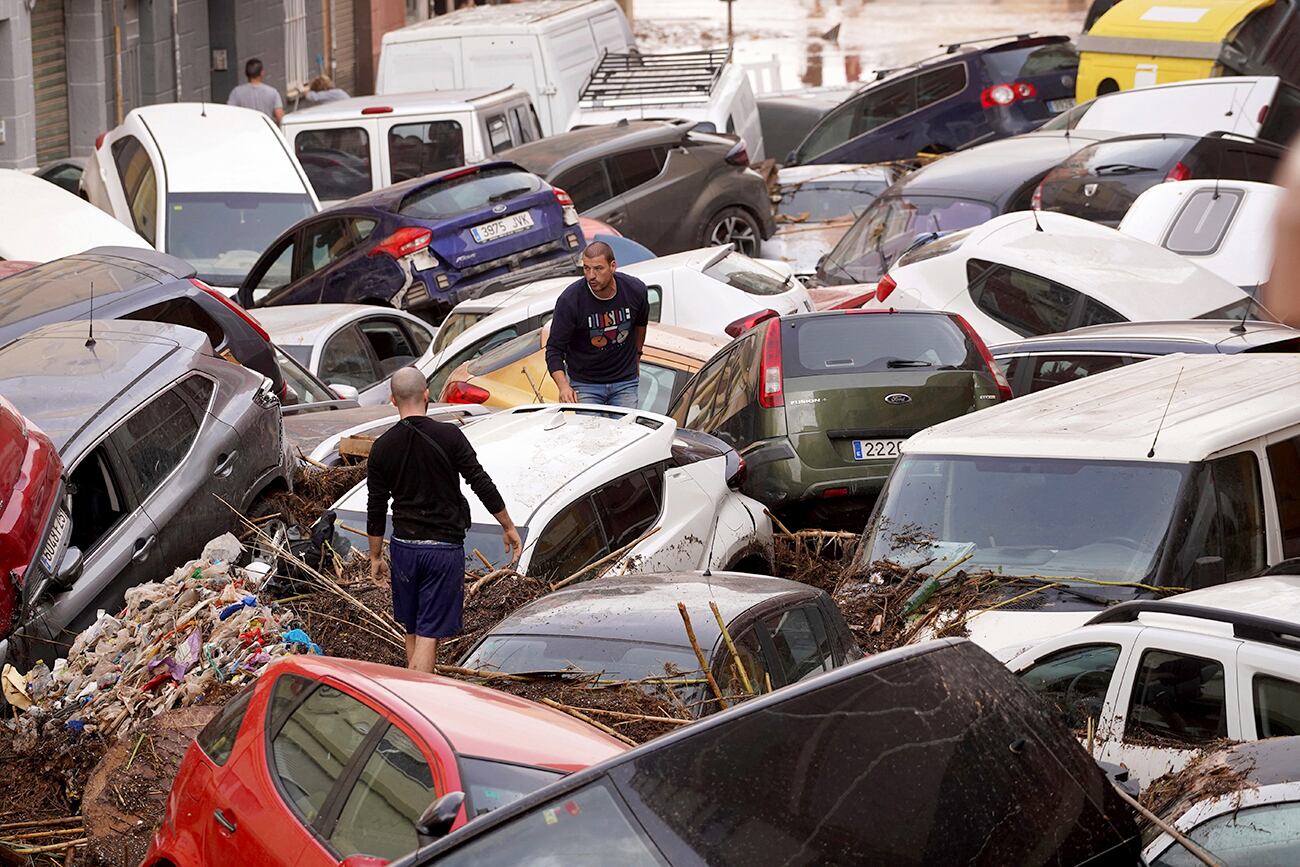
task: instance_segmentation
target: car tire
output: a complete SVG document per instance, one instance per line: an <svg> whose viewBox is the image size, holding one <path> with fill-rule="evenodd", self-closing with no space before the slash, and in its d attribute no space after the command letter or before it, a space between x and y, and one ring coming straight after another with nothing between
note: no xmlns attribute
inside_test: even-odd
<svg viewBox="0 0 1300 867"><path fill-rule="evenodd" d="M729 243L734 244L736 251L749 256L757 256L762 241L761 228L757 220L745 209L738 207L728 207L715 214L706 224L703 232L701 246L718 246Z"/></svg>
<svg viewBox="0 0 1300 867"><path fill-rule="evenodd" d="M270 496L261 496L249 508L248 518L258 526L258 532L248 529L240 538L245 543L247 564L260 560L270 566L269 576L283 576L287 564L281 552L290 550L289 530L291 522L278 500Z"/></svg>

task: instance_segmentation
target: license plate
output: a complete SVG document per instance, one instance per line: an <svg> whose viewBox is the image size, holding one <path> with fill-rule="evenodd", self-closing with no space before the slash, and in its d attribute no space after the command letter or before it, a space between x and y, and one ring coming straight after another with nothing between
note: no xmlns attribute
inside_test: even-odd
<svg viewBox="0 0 1300 867"><path fill-rule="evenodd" d="M1048 100L1046 104L1050 111L1057 113L1063 112L1075 106L1076 100L1073 98L1063 98L1061 99Z"/></svg>
<svg viewBox="0 0 1300 867"><path fill-rule="evenodd" d="M525 211L471 228L472 236L476 242L482 243L490 242L531 228L535 225L530 212Z"/></svg>
<svg viewBox="0 0 1300 867"><path fill-rule="evenodd" d="M869 439L867 440L853 440L853 451L855 460L865 460L898 457L903 439Z"/></svg>
<svg viewBox="0 0 1300 867"><path fill-rule="evenodd" d="M56 516L42 551L43 564L51 575L57 565L55 558L60 548L70 520L68 513L60 508Z"/></svg>

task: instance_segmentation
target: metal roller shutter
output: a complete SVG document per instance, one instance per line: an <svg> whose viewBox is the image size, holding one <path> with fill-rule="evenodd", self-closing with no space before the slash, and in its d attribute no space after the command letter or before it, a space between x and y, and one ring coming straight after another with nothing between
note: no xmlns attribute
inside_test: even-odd
<svg viewBox="0 0 1300 867"><path fill-rule="evenodd" d="M51 160L68 156L70 151L67 74L63 0L39 0L32 13L31 22L32 50L36 120L36 146L38 163L43 164Z"/></svg>
<svg viewBox="0 0 1300 867"><path fill-rule="evenodd" d="M330 0L332 23L334 38L334 54L333 58L335 70L333 76L335 86L353 95L356 81L355 68L356 64L354 0Z"/></svg>

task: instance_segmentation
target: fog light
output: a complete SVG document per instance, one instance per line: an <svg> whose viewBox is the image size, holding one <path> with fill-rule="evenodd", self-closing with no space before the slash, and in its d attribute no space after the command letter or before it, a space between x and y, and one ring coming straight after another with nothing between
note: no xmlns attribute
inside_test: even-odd
<svg viewBox="0 0 1300 867"><path fill-rule="evenodd" d="M567 244L570 249L576 249L579 244L576 234L570 233L566 235L566 240Z"/></svg>
<svg viewBox="0 0 1300 867"><path fill-rule="evenodd" d="M445 289L449 287L449 278L444 274L438 274L435 281L438 288Z"/></svg>

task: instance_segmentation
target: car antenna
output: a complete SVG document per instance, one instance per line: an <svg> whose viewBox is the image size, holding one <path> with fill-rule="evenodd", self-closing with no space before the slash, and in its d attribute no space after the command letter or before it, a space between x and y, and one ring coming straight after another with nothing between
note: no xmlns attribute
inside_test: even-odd
<svg viewBox="0 0 1300 867"><path fill-rule="evenodd" d="M1038 209L1031 206L1030 210L1033 217L1035 223L1035 227L1037 232L1044 232L1038 217Z"/></svg>
<svg viewBox="0 0 1300 867"><path fill-rule="evenodd" d="M89 329L88 338L84 345L86 348L91 349L97 344L93 334L94 296L93 291L93 279L90 283L90 304Z"/></svg>
<svg viewBox="0 0 1300 867"><path fill-rule="evenodd" d="M1185 367L1185 363L1181 365L1172 388L1164 411L1156 431L1149 451L1146 457L1151 458L1155 456L1155 447L1160 433L1166 418L1183 371Z"/></svg>
<svg viewBox="0 0 1300 867"><path fill-rule="evenodd" d="M1255 293L1258 293L1260 285L1257 281L1254 292L1250 296L1243 312L1242 319L1236 324L1230 328L1230 332L1234 334L1243 334L1247 333L1246 322L1252 306L1256 300Z"/></svg>

